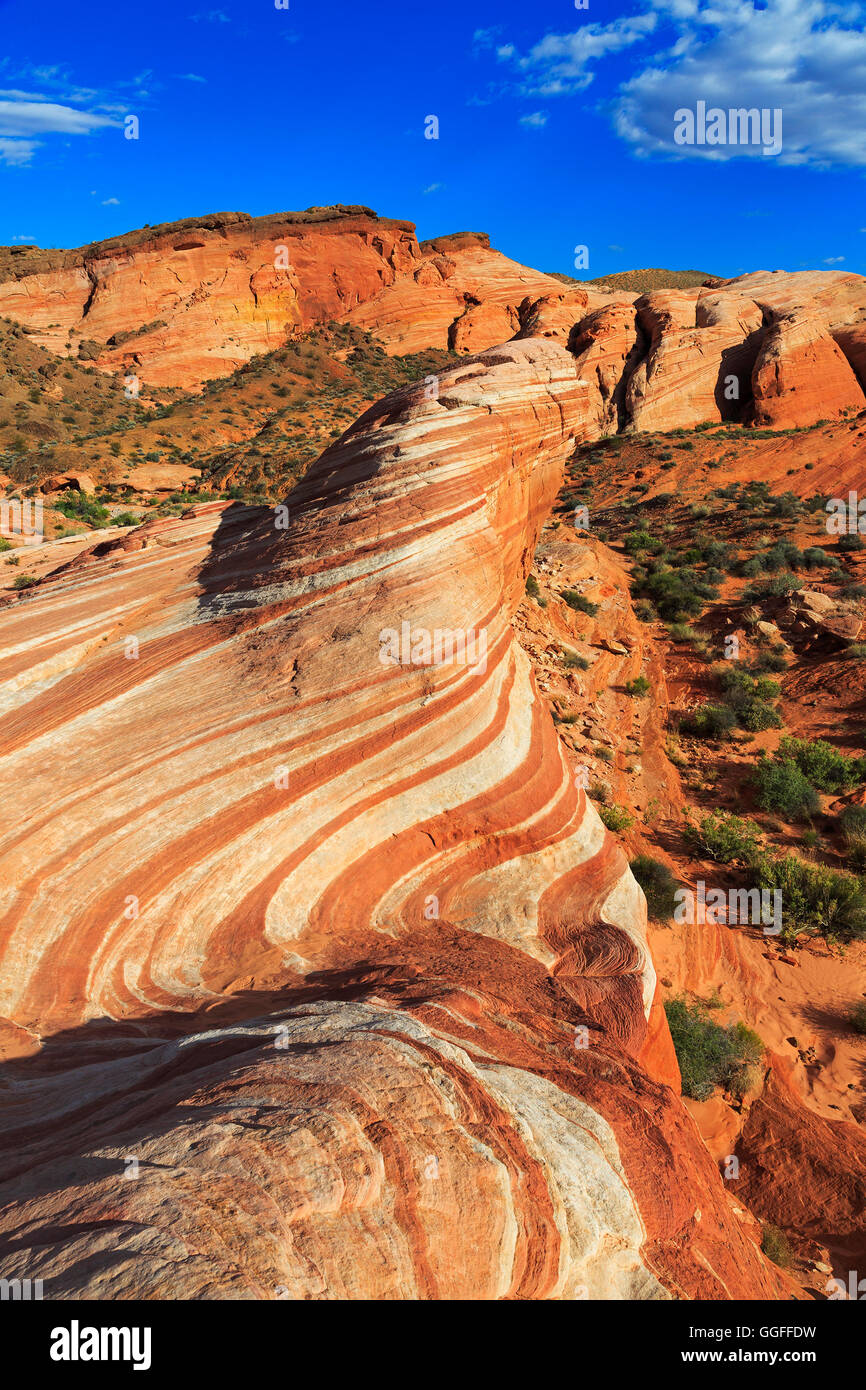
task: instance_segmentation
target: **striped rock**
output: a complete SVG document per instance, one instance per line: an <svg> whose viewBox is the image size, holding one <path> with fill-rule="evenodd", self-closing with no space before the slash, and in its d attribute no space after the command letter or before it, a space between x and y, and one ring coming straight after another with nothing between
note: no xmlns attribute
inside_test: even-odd
<svg viewBox="0 0 866 1390"><path fill-rule="evenodd" d="M211 503L94 547L3 611L0 668L1 805L9 809L0 844L0 1005L7 1099L0 1121L0 1273L45 1280L46 1298L729 1298L790 1296L788 1281L759 1253L757 1223L735 1204L674 1090L661 1079L670 1054L645 935L645 904L622 853L575 781L512 625L539 532L576 439L587 429L590 389L563 345L546 337L510 343L377 404L325 453L287 501L287 512Z"/></svg>

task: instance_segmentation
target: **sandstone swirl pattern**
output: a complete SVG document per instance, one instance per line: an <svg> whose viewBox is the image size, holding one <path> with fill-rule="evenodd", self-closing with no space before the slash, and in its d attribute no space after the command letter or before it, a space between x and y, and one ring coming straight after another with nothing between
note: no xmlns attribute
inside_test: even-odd
<svg viewBox="0 0 866 1390"><path fill-rule="evenodd" d="M4 613L0 682L3 795L2 892L0 995L5 1052L0 1187L0 1270L45 1281L46 1297L249 1298L625 1298L786 1296L787 1286L757 1250L754 1221L735 1206L673 1090L658 1079L670 1066L669 1043L658 1021L642 899L621 852L576 784L511 625L540 526L560 483L562 464L590 417L588 384L558 341L515 341L379 403L324 455L288 501L289 527L278 529L273 512L213 503L96 548ZM485 631L487 660L474 666L382 664L380 632L401 627Z"/></svg>

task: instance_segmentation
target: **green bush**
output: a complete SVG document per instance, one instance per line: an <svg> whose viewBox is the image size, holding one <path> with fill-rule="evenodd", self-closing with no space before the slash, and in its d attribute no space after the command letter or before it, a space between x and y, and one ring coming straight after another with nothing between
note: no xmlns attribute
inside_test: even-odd
<svg viewBox="0 0 866 1390"><path fill-rule="evenodd" d="M759 674L766 671L781 672L787 669L787 662L785 657L781 652L767 651L760 651L754 660L751 669L753 674Z"/></svg>
<svg viewBox="0 0 866 1390"><path fill-rule="evenodd" d="M595 604L589 600L583 595L573 590L564 590L561 596L565 602L572 610L582 612L590 616L594 616L598 611L599 605Z"/></svg>
<svg viewBox="0 0 866 1390"><path fill-rule="evenodd" d="M778 859L764 858L756 865L758 884L761 889L780 890L782 899L783 939L789 940L800 933L850 940L866 938L866 888L860 879L834 870L825 865L809 863L791 852Z"/></svg>
<svg viewBox="0 0 866 1390"><path fill-rule="evenodd" d="M744 598L748 601L760 601L769 597L775 597L786 596L803 588L803 582L795 575L789 572L783 572L775 575L763 584L751 586L744 592Z"/></svg>
<svg viewBox="0 0 866 1390"><path fill-rule="evenodd" d="M598 808L598 812L605 826L614 833L619 833L628 830L634 823L634 817L623 807L614 803Z"/></svg>
<svg viewBox="0 0 866 1390"><path fill-rule="evenodd" d="M792 1263L792 1255L789 1243L783 1232L776 1225L766 1224L762 1231L761 1248L764 1254L778 1266L782 1268L788 1268Z"/></svg>
<svg viewBox="0 0 866 1390"><path fill-rule="evenodd" d="M624 689L629 696L644 696L648 694L651 688L649 680L645 676L641 675L626 683Z"/></svg>
<svg viewBox="0 0 866 1390"><path fill-rule="evenodd" d="M568 669L578 669L585 670L589 668L591 664L588 658L571 650L565 650L562 657L564 666Z"/></svg>
<svg viewBox="0 0 866 1390"><path fill-rule="evenodd" d="M94 498L85 493L72 490L68 490L56 501L55 505L58 511L69 519L79 520L93 527L102 527L109 523L109 511Z"/></svg>
<svg viewBox="0 0 866 1390"><path fill-rule="evenodd" d="M706 856L719 863L754 866L761 857L761 830L755 821L724 812L714 812L704 817L698 827L688 826L685 831L686 842L702 856Z"/></svg>
<svg viewBox="0 0 866 1390"><path fill-rule="evenodd" d="M804 775L817 788L826 792L839 792L847 790L866 779L866 759L848 757L824 740L806 740L793 737L786 737L781 740L776 756L781 759L792 759Z"/></svg>
<svg viewBox="0 0 866 1390"><path fill-rule="evenodd" d="M677 905L677 881L669 868L659 861L646 854L638 856L631 861L630 868L645 895L649 917L664 923L672 918Z"/></svg>
<svg viewBox="0 0 866 1390"><path fill-rule="evenodd" d="M718 598L718 590L704 580L689 566L676 569L667 568L660 565L642 576L636 576L632 591L635 597L649 599L664 620L676 623L701 613L707 600Z"/></svg>
<svg viewBox="0 0 866 1390"><path fill-rule="evenodd" d="M12 584L12 588L16 590L22 590L30 587L34 585L38 582L36 577L27 575L20 575L15 577Z"/></svg>
<svg viewBox="0 0 866 1390"><path fill-rule="evenodd" d="M740 725L749 732L758 732L772 728L778 728L782 726L782 720L777 710L770 704L764 700L756 699L750 702L740 717Z"/></svg>
<svg viewBox="0 0 866 1390"><path fill-rule="evenodd" d="M735 712L726 705L717 705L705 704L691 711L682 718L679 725L680 731L695 737L716 740L728 738L738 722Z"/></svg>
<svg viewBox="0 0 866 1390"><path fill-rule="evenodd" d="M682 1078L683 1094L697 1100L707 1100L717 1087L722 1087L741 1097L750 1079L750 1071L761 1060L764 1050L761 1039L741 1023L725 1028L709 1017L707 1006L699 1002L690 1006L683 997L666 1001L665 1011Z"/></svg>
<svg viewBox="0 0 866 1390"><path fill-rule="evenodd" d="M757 803L764 811L775 812L789 820L805 820L816 814L821 805L815 789L794 760L789 758L773 759L762 757L754 771L753 778Z"/></svg>

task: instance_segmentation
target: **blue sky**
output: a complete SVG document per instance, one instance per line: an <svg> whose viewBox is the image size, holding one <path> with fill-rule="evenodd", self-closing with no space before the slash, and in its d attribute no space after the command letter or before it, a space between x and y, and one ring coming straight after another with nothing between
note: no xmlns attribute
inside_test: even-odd
<svg viewBox="0 0 866 1390"><path fill-rule="evenodd" d="M383 214L413 220L421 238L464 229L487 231L499 250L542 269L597 276L636 266L695 268L728 276L754 269L836 268L866 273L866 0L835 4L817 0L641 0L637 3L493 0L293 0L282 10L271 1L150 0L141 6L0 0L0 243L33 240L44 246L73 246L141 226L212 211L240 209L255 214L340 202L367 204ZM776 157L744 145L676 146L673 112L700 102L723 109L753 106L782 111L783 149ZM574 271L574 248L589 247L589 270ZM138 116L139 139L124 138L127 116ZM439 139L425 139L425 118L438 117Z"/></svg>

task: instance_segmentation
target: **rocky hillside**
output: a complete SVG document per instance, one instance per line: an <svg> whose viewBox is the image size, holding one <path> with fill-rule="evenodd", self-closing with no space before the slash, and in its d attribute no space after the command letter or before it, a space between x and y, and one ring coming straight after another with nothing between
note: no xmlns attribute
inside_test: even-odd
<svg viewBox="0 0 866 1390"><path fill-rule="evenodd" d="M344 207L256 220L235 213L151 229L77 252L23 251L2 261L8 484L47 501L47 542L6 546L0 632L0 777L17 817L0 835L0 1084L0 1247L3 1277L43 1278L49 1298L453 1298L782 1299L825 1295L827 1276L862 1260L866 1151L861 1100L866 988L864 578L859 535L828 540L825 500L858 485L866 435L866 280L849 274L754 274L726 284L608 294L516 266L471 231L418 245L412 226ZM672 890L703 880L733 888L784 881L785 912L777 938L736 920L675 921ZM291 245L292 280L268 278L273 245ZM132 404L120 393L130 370L152 385Z"/></svg>
<svg viewBox="0 0 866 1390"><path fill-rule="evenodd" d="M241 213L227 213L150 228L72 251L44 252L28 247L0 248L0 314L29 327L39 343L57 353L91 360L106 372L137 375L145 391L161 386L196 388L205 380L228 374L256 355L269 352L318 325L336 320L375 330L390 352L408 353L430 348L476 351L507 338L519 327L518 306L527 295L536 298L558 283L491 250L487 236L464 233L419 246L412 223L381 218L367 208L339 207L253 218Z"/></svg>

